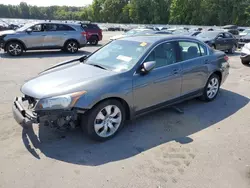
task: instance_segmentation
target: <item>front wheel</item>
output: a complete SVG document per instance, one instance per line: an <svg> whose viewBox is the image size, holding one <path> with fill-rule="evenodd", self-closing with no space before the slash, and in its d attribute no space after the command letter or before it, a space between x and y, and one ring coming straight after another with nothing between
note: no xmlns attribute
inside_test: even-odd
<svg viewBox="0 0 250 188"><path fill-rule="evenodd" d="M116 100L108 100L99 104L92 109L83 116L81 123L82 129L93 139L99 141L104 141L114 137L123 126L125 121L125 112L124 108L120 102Z"/></svg>
<svg viewBox="0 0 250 188"><path fill-rule="evenodd" d="M12 41L14 42L9 42L6 47L7 53L12 56L20 56L23 52L24 48L23 50L23 45L21 43L17 42Z"/></svg>
<svg viewBox="0 0 250 188"><path fill-rule="evenodd" d="M204 89L203 94L201 97L202 100L209 102L213 100L217 97L220 87L220 79L218 75L216 74L212 74L214 75L211 75L207 82L207 83Z"/></svg>
<svg viewBox="0 0 250 188"><path fill-rule="evenodd" d="M241 60L242 64L244 65L248 65L249 63L249 61Z"/></svg>

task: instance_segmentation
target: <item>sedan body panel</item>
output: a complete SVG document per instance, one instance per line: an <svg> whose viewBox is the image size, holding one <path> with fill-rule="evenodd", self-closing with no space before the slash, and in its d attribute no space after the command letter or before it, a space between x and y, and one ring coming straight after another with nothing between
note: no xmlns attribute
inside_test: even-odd
<svg viewBox="0 0 250 188"><path fill-rule="evenodd" d="M173 65L164 67L156 69L152 71L148 74L144 76L139 74L135 74L133 80L134 105L135 110L138 111L142 110L161 103L180 97L181 87L181 67L178 63Z"/></svg>
<svg viewBox="0 0 250 188"><path fill-rule="evenodd" d="M214 72L219 71L222 75L222 83L227 78L229 66L227 62L224 58L225 54L222 52L213 51L199 40L189 37L169 36L138 36L119 39L120 42L124 40L138 42L139 50L149 44L151 44L130 69L123 71L117 72L111 69L104 70L106 68L85 63L71 63L47 70L24 84L21 89L23 94L37 99L41 99L65 95L82 91L87 91L77 101L72 108L86 110L90 110L97 104L107 99L114 98L120 100L129 109L127 109L131 119L143 111L147 111L148 108L173 101L177 102L183 100L188 94L196 93L188 97L197 97L196 92L203 90L208 79ZM161 67L157 67L146 74L139 71L146 58L156 46L166 43L163 50L171 53L167 53L160 57L165 61L165 57L169 58L169 55L174 54L176 55L174 62ZM183 49L183 51L190 59L186 61L179 61L178 53L172 53L175 50L180 50L178 47L170 48L172 44L176 44L180 40L190 41L190 43L203 46L208 55L202 55L200 51L200 57L191 58L194 47L190 45L190 49ZM131 58L126 56L122 56L122 59L127 65ZM121 59L121 54L115 59L117 60ZM109 45L118 41L112 41ZM93 53L89 58L93 57ZM165 62L169 63L169 59Z"/></svg>

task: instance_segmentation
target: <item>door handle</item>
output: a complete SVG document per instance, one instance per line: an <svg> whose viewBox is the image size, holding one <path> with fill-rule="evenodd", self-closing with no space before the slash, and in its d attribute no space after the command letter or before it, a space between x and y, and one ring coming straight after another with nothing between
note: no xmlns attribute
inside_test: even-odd
<svg viewBox="0 0 250 188"><path fill-rule="evenodd" d="M180 70L181 69L174 69L173 72L174 76L175 75L179 74Z"/></svg>
<svg viewBox="0 0 250 188"><path fill-rule="evenodd" d="M205 64L209 64L209 60L207 59L205 60L204 61Z"/></svg>

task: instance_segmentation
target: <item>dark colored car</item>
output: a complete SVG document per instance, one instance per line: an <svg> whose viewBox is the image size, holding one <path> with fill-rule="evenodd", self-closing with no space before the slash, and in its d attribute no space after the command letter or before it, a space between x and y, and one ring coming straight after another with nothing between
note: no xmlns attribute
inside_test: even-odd
<svg viewBox="0 0 250 188"><path fill-rule="evenodd" d="M196 36L202 32L198 31L194 31L192 32L187 32L183 34L186 36L194 36L192 37Z"/></svg>
<svg viewBox="0 0 250 188"><path fill-rule="evenodd" d="M97 24L87 23L89 24L82 24L82 26L85 32L86 32L86 36L88 43L90 43L92 45L97 45L99 41L101 41L103 37L102 32L102 31L98 26Z"/></svg>
<svg viewBox="0 0 250 188"><path fill-rule="evenodd" d="M153 35L155 36L139 36L127 37L115 40L104 46L97 51L90 55L56 65L41 73L36 77L28 81L22 86L21 91L24 97L17 97L13 103L13 114L17 122L23 125L31 124L33 122L41 122L40 127L45 123L50 126L67 127L76 126L78 121L85 132L93 139L103 141L113 137L123 126L126 120L133 119L148 112L184 101L193 98L200 97L205 101L209 102L215 99L219 91L220 87L226 79L229 73L229 67L228 58L224 52L211 49L204 43L194 38L173 36Z"/></svg>
<svg viewBox="0 0 250 188"><path fill-rule="evenodd" d="M207 44L211 47L218 50L226 51L230 53L234 53L236 50L238 46L238 44L237 40L232 34L228 32L218 31L206 31L208 32L203 32L197 35L197 38L201 40Z"/></svg>
<svg viewBox="0 0 250 188"><path fill-rule="evenodd" d="M250 42L250 33L248 33L245 35L240 37L238 44L240 48L244 46L245 44Z"/></svg>

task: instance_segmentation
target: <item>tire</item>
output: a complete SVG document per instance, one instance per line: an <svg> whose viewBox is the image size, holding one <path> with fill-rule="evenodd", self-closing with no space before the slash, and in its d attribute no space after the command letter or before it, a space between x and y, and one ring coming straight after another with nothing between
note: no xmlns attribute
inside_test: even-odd
<svg viewBox="0 0 250 188"><path fill-rule="evenodd" d="M208 80L203 92L203 95L199 98L202 100L208 102L212 101L216 98L218 94L220 89L220 85L221 81L218 75L216 74L212 74Z"/></svg>
<svg viewBox="0 0 250 188"><path fill-rule="evenodd" d="M84 132L92 139L98 141L105 141L110 139L116 135L122 128L124 124L126 115L125 110L123 106L119 101L115 100L107 100L103 102L102 102L85 114L83 116L81 119L81 126ZM111 115L107 115L108 112ZM117 123L114 122L117 121Z"/></svg>
<svg viewBox="0 0 250 188"><path fill-rule="evenodd" d="M90 40L90 44L95 46L99 44L98 43L99 41L97 36L92 36Z"/></svg>
<svg viewBox="0 0 250 188"><path fill-rule="evenodd" d="M230 49L227 51L231 54L234 54L237 48L237 45L235 45Z"/></svg>
<svg viewBox="0 0 250 188"><path fill-rule="evenodd" d="M14 41L12 42L7 43L6 48L7 53L12 56L18 56L22 55L24 49L23 45L19 42Z"/></svg>
<svg viewBox="0 0 250 188"><path fill-rule="evenodd" d="M79 46L77 42L73 40L71 40L66 43L64 48L65 50L66 51L73 54L73 53L77 53L79 48Z"/></svg>
<svg viewBox="0 0 250 188"><path fill-rule="evenodd" d="M249 61L247 61L241 60L242 64L245 65L249 65Z"/></svg>

